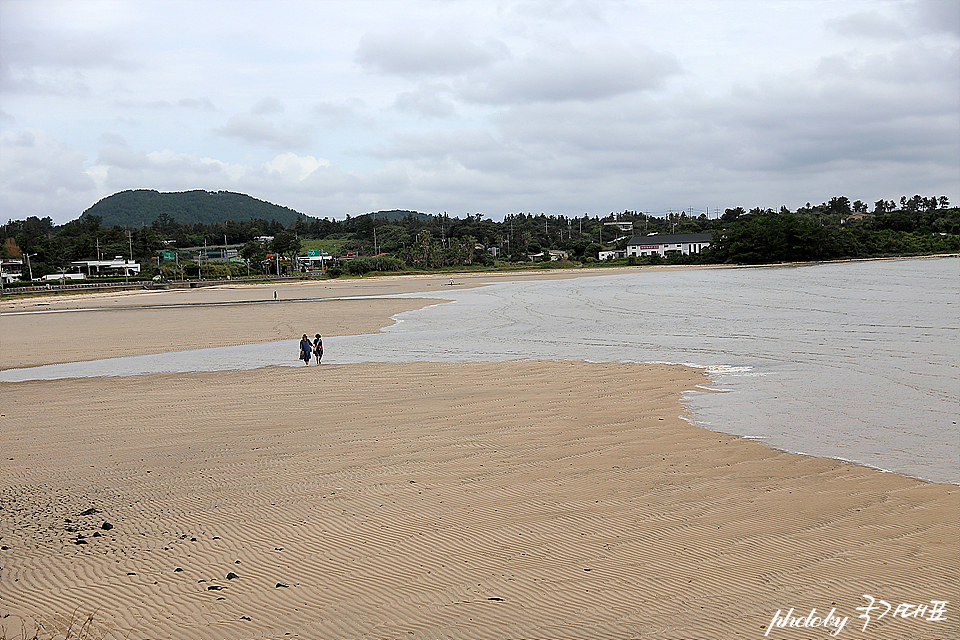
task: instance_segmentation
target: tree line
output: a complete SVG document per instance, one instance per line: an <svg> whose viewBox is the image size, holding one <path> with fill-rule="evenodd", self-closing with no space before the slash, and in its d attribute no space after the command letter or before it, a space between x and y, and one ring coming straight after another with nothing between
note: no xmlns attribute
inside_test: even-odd
<svg viewBox="0 0 960 640"><path fill-rule="evenodd" d="M947 197L917 197L875 201L872 212L865 203L838 196L818 205L808 204L796 210L730 207L717 217L683 211L657 216L631 209L602 216L569 216L513 212L497 222L479 213L460 216L414 214L383 216L369 214L337 220L300 217L292 224L253 218L212 223L182 223L162 210L152 222L137 228L104 225L97 215L88 215L59 226L50 219L33 217L0 225L1 256L16 258L29 252L35 277L59 271L74 261L122 256L142 262L145 277L162 270L161 252L178 250L189 273L197 247L228 245L237 248L247 264L211 264L215 275L260 273L272 270L269 258L302 256L303 244L312 240L336 241L343 251L365 259L354 263L354 270L432 269L476 265L491 266L499 262L530 262L530 256L548 249L564 250L575 262L594 262L602 249L624 249L631 235L698 233L713 233L712 246L702 254L669 256L668 261L683 263L739 263L748 264L960 252L960 209L950 207ZM622 231L612 223L633 223L633 232ZM630 260L634 263L659 260L655 256Z"/></svg>

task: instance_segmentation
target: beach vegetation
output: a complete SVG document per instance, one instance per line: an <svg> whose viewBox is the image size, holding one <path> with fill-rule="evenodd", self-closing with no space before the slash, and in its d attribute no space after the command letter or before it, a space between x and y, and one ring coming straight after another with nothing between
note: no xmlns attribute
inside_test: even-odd
<svg viewBox="0 0 960 640"><path fill-rule="evenodd" d="M404 262L396 258L381 256L373 256L369 257L359 257L345 262L343 266L343 271L350 275L361 275L373 272L394 272L404 270L406 266Z"/></svg>
<svg viewBox="0 0 960 640"><path fill-rule="evenodd" d="M95 620L96 613L81 615L78 609L69 615L58 615L42 620L29 619L8 614L0 617L0 640L102 640L110 635L109 629Z"/></svg>
<svg viewBox="0 0 960 640"><path fill-rule="evenodd" d="M630 209L601 216L568 216L542 213L509 213L500 221L489 220L482 212L453 218L446 213L431 215L408 211L383 211L336 220L313 218L300 214L288 219L253 217L272 210L244 201L233 210L234 218L209 222L215 211L222 218L237 194L127 192L97 203L76 220L56 226L50 217L12 220L0 226L0 254L8 259L28 255L34 279L68 270L72 261L106 259L118 256L140 262L143 281L159 275L166 279L286 276L308 276L298 258L310 251L330 256L324 267L339 266L343 275L458 270L492 270L542 267L533 256L549 250L565 252L570 259L544 262L554 269L584 264L605 266L720 263L755 264L952 253L960 251L960 208L952 207L945 196L875 200L871 211L865 200L836 196L818 205L808 204L795 210L737 206L711 215L689 211L670 211L660 216ZM712 233L711 247L700 254L597 261L600 250L624 250L632 235ZM154 217L140 220L139 226L110 225L109 207L125 202L151 203L144 210ZM176 195L177 205L165 208L159 195ZM25 268L22 280L30 279Z"/></svg>

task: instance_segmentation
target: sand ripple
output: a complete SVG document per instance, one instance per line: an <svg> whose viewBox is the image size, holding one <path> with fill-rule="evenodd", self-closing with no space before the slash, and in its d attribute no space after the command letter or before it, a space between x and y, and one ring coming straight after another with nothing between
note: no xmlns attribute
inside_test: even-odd
<svg viewBox="0 0 960 640"><path fill-rule="evenodd" d="M854 618L864 592L902 603L955 598L960 586L956 546L958 487L930 484L839 462L779 453L752 442L702 430L680 419L679 391L705 382L700 372L676 366L558 362L368 365L0 385L2 407L0 501L0 612L43 621L71 611L94 612L109 637L150 638L548 638L759 638L777 609L839 608ZM870 638L960 637L955 612L948 624L899 619L871 628ZM821 630L771 637L828 638Z"/></svg>

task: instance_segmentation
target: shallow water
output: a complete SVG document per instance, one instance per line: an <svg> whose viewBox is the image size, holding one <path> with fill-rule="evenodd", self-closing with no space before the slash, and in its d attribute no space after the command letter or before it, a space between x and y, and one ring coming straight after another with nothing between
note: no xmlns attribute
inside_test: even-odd
<svg viewBox="0 0 960 640"><path fill-rule="evenodd" d="M754 438L778 449L843 459L940 482L960 483L960 438L957 425L960 402L960 348L957 341L960 312L960 258L932 259L738 269L655 271L562 280L501 283L473 289L444 288L439 292L395 297L432 297L452 302L398 315L399 323L375 335L325 338L325 362L496 361L523 359L564 359L600 362L670 362L706 367L716 387L730 393L688 393L685 399L693 421L719 431ZM282 342L131 357L0 372L0 381L297 366L297 339Z"/></svg>

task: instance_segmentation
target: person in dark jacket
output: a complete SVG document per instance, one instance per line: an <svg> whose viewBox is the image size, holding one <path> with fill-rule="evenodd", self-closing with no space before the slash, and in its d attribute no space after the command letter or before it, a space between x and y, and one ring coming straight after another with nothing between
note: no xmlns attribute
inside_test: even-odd
<svg viewBox="0 0 960 640"><path fill-rule="evenodd" d="M313 343L313 352L316 357L316 361L317 365L320 365L323 354L323 345L321 336L318 332L315 336Z"/></svg>
<svg viewBox="0 0 960 640"><path fill-rule="evenodd" d="M303 334L300 343L300 359L303 360L305 365L309 367L309 362L311 358L312 352L312 344L308 338L306 334Z"/></svg>

